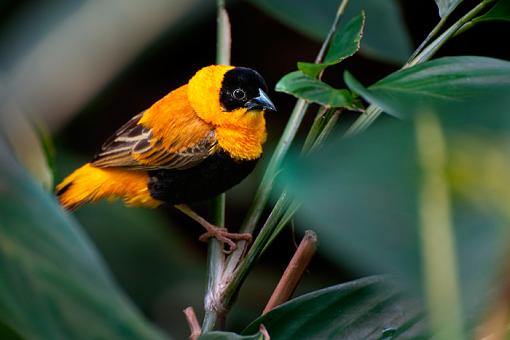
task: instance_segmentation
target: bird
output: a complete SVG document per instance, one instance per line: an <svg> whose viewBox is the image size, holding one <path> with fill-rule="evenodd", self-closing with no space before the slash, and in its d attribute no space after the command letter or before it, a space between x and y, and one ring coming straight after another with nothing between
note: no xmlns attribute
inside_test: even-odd
<svg viewBox="0 0 510 340"><path fill-rule="evenodd" d="M172 205L204 227L207 231L199 237L204 242L213 236L223 243L225 252L232 252L237 246L235 241L244 240L251 241L251 233L232 233L209 222L190 208L189 204L210 199L236 185L252 172L257 162L261 158L266 137L265 113L277 111L267 94L268 90L265 80L259 73L251 68L227 65L209 65L198 70L187 83L170 92L147 109L133 117L104 142L100 150L91 161L78 168L56 186L56 194L60 203L65 210L72 211L84 204L105 199L110 200L121 199L128 206L155 208L163 204Z"/></svg>

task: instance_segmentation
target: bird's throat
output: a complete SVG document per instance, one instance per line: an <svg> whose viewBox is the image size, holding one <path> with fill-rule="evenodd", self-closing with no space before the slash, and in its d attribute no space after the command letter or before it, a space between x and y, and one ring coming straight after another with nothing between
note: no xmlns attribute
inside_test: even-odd
<svg viewBox="0 0 510 340"><path fill-rule="evenodd" d="M225 125L216 128L216 136L219 146L233 158L239 160L254 160L260 158L262 153L262 146L266 140L266 134L265 119L262 112L259 113L247 112L244 117L238 120L235 125Z"/></svg>

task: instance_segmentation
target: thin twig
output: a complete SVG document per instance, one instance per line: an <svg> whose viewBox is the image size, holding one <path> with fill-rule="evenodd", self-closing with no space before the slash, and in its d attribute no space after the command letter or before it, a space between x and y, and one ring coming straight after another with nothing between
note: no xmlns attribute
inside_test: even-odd
<svg viewBox="0 0 510 340"><path fill-rule="evenodd" d="M289 263L278 284L263 311L262 314L265 314L277 306L283 303L289 299L295 290L303 275L316 250L317 237L314 231L307 230L297 250Z"/></svg>
<svg viewBox="0 0 510 340"><path fill-rule="evenodd" d="M185 308L183 311L186 317L186 319L190 328L191 333L189 337L190 340L195 340L200 336L202 331L199 323L194 310L192 306Z"/></svg>

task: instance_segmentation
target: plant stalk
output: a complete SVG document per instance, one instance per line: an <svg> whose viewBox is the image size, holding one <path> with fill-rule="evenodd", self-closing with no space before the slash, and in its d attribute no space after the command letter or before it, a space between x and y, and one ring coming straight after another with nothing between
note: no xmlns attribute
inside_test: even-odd
<svg viewBox="0 0 510 340"><path fill-rule="evenodd" d="M203 332L207 332L213 330L218 322L223 325L226 312L221 307L222 305L219 292L220 283L225 269L225 257L222 244L214 237L209 240L207 263L207 283L206 294L204 300L204 305L205 313L202 325ZM231 46L231 32L228 14L225 8L225 0L217 0L217 45L216 64L230 64ZM218 226L225 227L225 206L226 196L224 192L212 200L213 223Z"/></svg>
<svg viewBox="0 0 510 340"><path fill-rule="evenodd" d="M276 177L283 159L287 153L301 123L309 104L304 99L298 99L289 120L273 154L257 191L251 207L241 227L241 232L253 232L261 216L270 195L275 177ZM252 265L266 247L264 243L270 238L272 233L280 218L284 213L285 209L276 209L276 205L275 207L245 258L242 255L246 253L247 245L245 241L238 242L238 249L231 254L227 259L226 268L223 278L226 287L223 294L223 305L226 309L231 305L233 300ZM338 28L340 20L344 12L349 0L343 0L339 7L335 18L331 28L315 60L315 63L321 63L325 56L326 51L334 34ZM279 201L283 207L288 203L282 195Z"/></svg>
<svg viewBox="0 0 510 340"><path fill-rule="evenodd" d="M451 200L446 175L447 150L443 132L439 120L435 115L427 113L418 116L416 124L416 139L418 163L423 175L420 191L418 207L419 213L422 256L424 264L425 288L430 314L431 323L436 339L465 339L463 332L462 312L459 288L457 256L455 250L455 242L451 212Z"/></svg>
<svg viewBox="0 0 510 340"><path fill-rule="evenodd" d="M241 232L253 232L266 204L270 194L274 180L280 167L281 163L289 148L295 136L297 131L300 126L305 113L308 107L308 103L302 99L298 99L290 118L275 150L269 163L257 192L253 203L241 228ZM325 56L328 47L334 34L338 28L341 19L349 0L343 0L338 8L336 16L327 36L322 45L320 50L315 59L315 63L321 63Z"/></svg>

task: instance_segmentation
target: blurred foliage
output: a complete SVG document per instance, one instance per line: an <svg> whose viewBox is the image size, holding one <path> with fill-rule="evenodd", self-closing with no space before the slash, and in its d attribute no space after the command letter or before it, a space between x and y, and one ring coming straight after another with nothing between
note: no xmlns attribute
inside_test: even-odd
<svg viewBox="0 0 510 340"><path fill-rule="evenodd" d="M0 267L2 279L0 285L0 318L15 331L27 338L40 339L68 338L81 339L99 338L118 339L159 339L163 336L142 318L113 281L91 243L72 220L63 214L58 204L39 188L13 160L3 142L0 146L1 169L0 224Z"/></svg>
<svg viewBox="0 0 510 340"><path fill-rule="evenodd" d="M28 121L23 112L17 107L13 105L9 106L6 105L1 108L0 117L0 131L6 138L10 147L18 161L22 163L24 167L37 182L47 191L53 190L53 173L49 166L48 155L42 140L42 136L37 133L32 123Z"/></svg>

